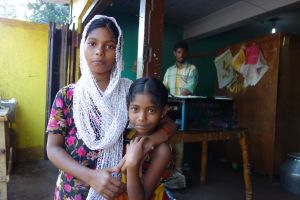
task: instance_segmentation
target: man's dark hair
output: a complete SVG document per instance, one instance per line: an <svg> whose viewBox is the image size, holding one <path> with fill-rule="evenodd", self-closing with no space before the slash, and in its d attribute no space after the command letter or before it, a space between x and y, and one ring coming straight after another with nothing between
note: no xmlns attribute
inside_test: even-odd
<svg viewBox="0 0 300 200"><path fill-rule="evenodd" d="M183 41L179 41L181 42L177 42L174 46L174 49L173 49L175 52L178 48L182 48L185 49L188 53L189 48L187 43Z"/></svg>

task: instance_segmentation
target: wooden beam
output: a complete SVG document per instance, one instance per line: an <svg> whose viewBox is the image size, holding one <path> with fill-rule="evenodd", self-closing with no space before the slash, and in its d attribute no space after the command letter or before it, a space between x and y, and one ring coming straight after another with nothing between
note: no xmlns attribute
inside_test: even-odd
<svg viewBox="0 0 300 200"><path fill-rule="evenodd" d="M81 13L79 14L77 22L78 28L77 27L77 32L80 34L82 31L82 19L90 8L93 3L93 0L87 0L83 8Z"/></svg>
<svg viewBox="0 0 300 200"><path fill-rule="evenodd" d="M154 77L160 79L161 77L162 50L163 37L164 23L164 0L141 0L140 3L139 29L138 38L138 47L137 70L137 79L143 76L147 76Z"/></svg>
<svg viewBox="0 0 300 200"><path fill-rule="evenodd" d="M113 1L111 0L98 0L96 1L94 0L92 4L91 4L86 12L83 16L82 21L84 27L94 16L99 14L103 14L103 13L108 7L113 5Z"/></svg>

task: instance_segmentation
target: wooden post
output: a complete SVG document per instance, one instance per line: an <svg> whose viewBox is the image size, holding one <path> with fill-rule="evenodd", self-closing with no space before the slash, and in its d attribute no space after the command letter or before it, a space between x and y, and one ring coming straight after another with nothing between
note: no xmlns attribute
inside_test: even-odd
<svg viewBox="0 0 300 200"><path fill-rule="evenodd" d="M246 193L246 200L252 200L252 189L250 173L249 155L248 154L248 147L246 139L246 135L244 131L240 136L239 140L241 148L243 163L243 172L245 185Z"/></svg>
<svg viewBox="0 0 300 200"><path fill-rule="evenodd" d="M139 28L138 38L137 73L137 79L143 76L147 76L154 77L160 79L161 75L162 53L163 34L164 26L164 0L141 0L140 3Z"/></svg>
<svg viewBox="0 0 300 200"><path fill-rule="evenodd" d="M203 141L202 144L201 160L200 178L200 183L203 184L206 182L206 175L207 159L207 141Z"/></svg>
<svg viewBox="0 0 300 200"><path fill-rule="evenodd" d="M8 179L7 170L7 152L8 148L7 147L8 133L8 127L7 120L6 116L0 116L0 200L7 200L7 184L9 177Z"/></svg>
<svg viewBox="0 0 300 200"><path fill-rule="evenodd" d="M76 77L76 49L77 49L79 45L78 44L78 35L76 31L75 30L75 25L73 24L70 37L71 37L70 58L69 79L69 83L75 83Z"/></svg>

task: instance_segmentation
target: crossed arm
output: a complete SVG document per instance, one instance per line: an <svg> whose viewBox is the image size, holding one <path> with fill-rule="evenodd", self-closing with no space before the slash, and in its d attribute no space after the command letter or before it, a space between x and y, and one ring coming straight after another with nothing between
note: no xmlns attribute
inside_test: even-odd
<svg viewBox="0 0 300 200"><path fill-rule="evenodd" d="M126 158L127 168L126 173L127 171L127 193L130 200L146 200L150 199L152 195L160 180L160 178L163 173L169 162L171 157L171 153L170 149L167 144L163 143L154 148L154 150L149 154L151 158L151 162L145 174L140 173L141 167L144 161L143 149L143 144L146 139L144 138L136 138L132 140L127 149Z"/></svg>

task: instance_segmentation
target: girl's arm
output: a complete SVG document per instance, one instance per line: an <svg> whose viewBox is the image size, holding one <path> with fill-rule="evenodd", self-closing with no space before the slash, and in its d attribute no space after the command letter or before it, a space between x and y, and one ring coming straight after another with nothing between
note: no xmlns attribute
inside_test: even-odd
<svg viewBox="0 0 300 200"><path fill-rule="evenodd" d="M139 175L139 170L144 156L143 149L143 145L146 139L145 137L143 138L139 138L137 137L130 141L130 143L126 148L126 161L127 183L127 189L128 199L133 200L137 199L138 200L144 200L145 198L145 192L143 186L141 182L141 178Z"/></svg>
<svg viewBox="0 0 300 200"><path fill-rule="evenodd" d="M151 154L151 159L152 157L151 163L146 173L141 178L139 175L139 168L142 163L143 159L143 143L145 140L143 137L142 139L136 138L131 143L128 148L126 161L127 165L127 190L128 196L130 200L146 200L150 199L156 187L160 180L161 175L167 166L169 162L171 157L171 153L170 149L167 144L163 143L156 147L154 151Z"/></svg>
<svg viewBox="0 0 300 200"><path fill-rule="evenodd" d="M154 133L148 136L145 136L143 137L147 139L143 142L143 154L145 155L150 152L149 151L153 150L154 146L156 146L164 142L165 142L173 136L177 131L177 130L176 126L174 122L170 117L166 116L162 119L161 118L158 128ZM121 171L126 171L127 166L127 162L125 162L126 158L126 154L123 159L123 162L120 162L116 168L117 169Z"/></svg>
<svg viewBox="0 0 300 200"><path fill-rule="evenodd" d="M170 117L166 116L159 122L158 128L154 133L149 136L147 136L148 140L146 142L145 140L144 148L144 152L145 154L152 150L153 146L156 146L164 142L165 142L174 135L177 131L176 125L172 119Z"/></svg>
<svg viewBox="0 0 300 200"><path fill-rule="evenodd" d="M87 167L81 165L76 161L67 153L63 147L64 141L64 136L59 134L52 134L48 134L47 151L48 157L51 162L57 167L63 171L83 181L91 186L98 193L102 195L107 199L110 199L116 196L119 190L121 183L111 176L113 169L108 169L94 170Z"/></svg>
<svg viewBox="0 0 300 200"><path fill-rule="evenodd" d="M164 171L167 167L168 166L171 159L171 153L170 146L165 143L161 144L155 148L155 150L151 156L151 163L148 169L146 174L144 174L143 179L143 180L144 189L146 193L146 199L150 199L154 191L157 186Z"/></svg>

